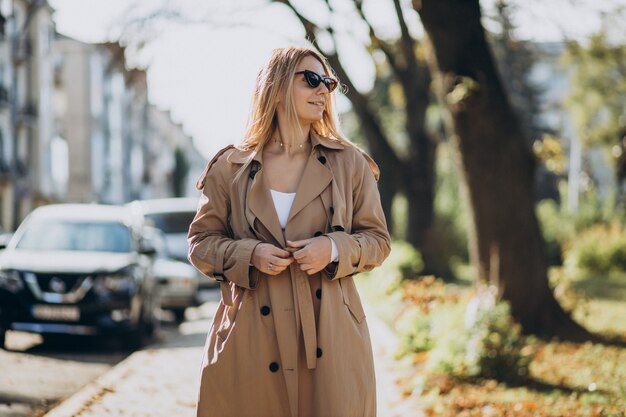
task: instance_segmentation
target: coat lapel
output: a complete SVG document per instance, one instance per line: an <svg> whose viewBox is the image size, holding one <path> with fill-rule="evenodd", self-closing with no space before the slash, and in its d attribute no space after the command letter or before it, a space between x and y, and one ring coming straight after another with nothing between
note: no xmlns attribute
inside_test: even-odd
<svg viewBox="0 0 626 417"><path fill-rule="evenodd" d="M328 168L318 160L317 153L313 150L308 159L300 181L297 188L296 194L288 219L288 223L295 216L324 190L329 185L332 180L333 176Z"/></svg>
<svg viewBox="0 0 626 417"><path fill-rule="evenodd" d="M252 183L246 199L246 203L250 210L257 218L269 231L279 244L285 247L286 243L271 194L269 189L269 185L263 172L262 166L251 181Z"/></svg>
<svg viewBox="0 0 626 417"><path fill-rule="evenodd" d="M297 188L296 194L288 219L288 223L294 217L308 204L316 198L329 184L333 178L332 172L318 158L317 148L320 146L331 149L338 150L344 149L344 145L339 141L330 139L319 135L313 129L310 134L312 149L311 153L301 179Z"/></svg>
<svg viewBox="0 0 626 417"><path fill-rule="evenodd" d="M249 168L246 168L247 172L242 175L240 182L241 187L237 187L243 195L245 200L246 212L246 216L250 225L259 233L254 224L255 217L268 230L279 245L285 247L286 243L269 189L269 185L263 171L262 158L262 147L258 152L254 151L244 151L236 148L235 152L230 154L228 160L233 163L242 164L242 165L252 159ZM247 215L249 210L251 216ZM259 164L254 164L255 160ZM252 174L253 170L257 173Z"/></svg>

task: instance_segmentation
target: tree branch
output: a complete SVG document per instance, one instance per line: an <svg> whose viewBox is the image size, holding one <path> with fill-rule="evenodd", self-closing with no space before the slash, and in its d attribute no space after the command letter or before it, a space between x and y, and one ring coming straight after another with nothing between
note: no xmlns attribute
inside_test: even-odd
<svg viewBox="0 0 626 417"><path fill-rule="evenodd" d="M400 0L393 0L394 6L400 27L401 31L401 36L400 40L401 50L405 59L407 67L407 72L410 74L415 74L418 70L418 66L415 54L415 42L408 30L400 2Z"/></svg>
<svg viewBox="0 0 626 417"><path fill-rule="evenodd" d="M362 0L354 0L354 4L361 18L366 24L368 28L369 32L370 40L373 46L381 50L384 54L392 69L396 74L401 70L398 66L397 60L390 44L381 39L377 36L373 27L365 15L362 8Z"/></svg>

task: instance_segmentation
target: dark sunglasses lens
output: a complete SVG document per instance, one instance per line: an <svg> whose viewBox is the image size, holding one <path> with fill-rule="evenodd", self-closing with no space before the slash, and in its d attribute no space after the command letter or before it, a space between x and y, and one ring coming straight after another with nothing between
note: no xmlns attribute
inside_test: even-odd
<svg viewBox="0 0 626 417"><path fill-rule="evenodd" d="M329 92L331 92L337 87L338 83L337 81L333 79L328 78L324 80L324 83L327 88Z"/></svg>
<svg viewBox="0 0 626 417"><path fill-rule="evenodd" d="M316 88L320 83L322 81L318 74L308 71L304 73L307 82L312 88Z"/></svg>

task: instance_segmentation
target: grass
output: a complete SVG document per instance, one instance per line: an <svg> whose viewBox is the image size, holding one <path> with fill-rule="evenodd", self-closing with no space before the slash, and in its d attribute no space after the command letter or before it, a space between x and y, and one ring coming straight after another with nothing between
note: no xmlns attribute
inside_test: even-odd
<svg viewBox="0 0 626 417"><path fill-rule="evenodd" d="M431 351L412 352L413 364L401 382L405 392L420 395L426 415L443 417L500 416L533 417L537 416L556 417L626 417L626 348L602 344L543 341L530 338L526 343L535 353L529 369L529 376L520 383L508 383L491 379L461 379L442 374L428 373L424 366ZM553 280L559 300L572 310L573 317L591 331L611 337L620 337L626 341L626 274L607 277L582 276L569 281L562 279ZM381 275L376 271L357 278L360 292L387 323L394 327L401 312L414 307L423 311L426 305L431 305L441 299L452 297L462 297L473 290L467 285L469 273L466 269L463 277L453 284L442 284L439 280L433 285L415 285L415 281L405 281L401 284L397 278ZM558 275L563 271L552 271L551 276Z"/></svg>

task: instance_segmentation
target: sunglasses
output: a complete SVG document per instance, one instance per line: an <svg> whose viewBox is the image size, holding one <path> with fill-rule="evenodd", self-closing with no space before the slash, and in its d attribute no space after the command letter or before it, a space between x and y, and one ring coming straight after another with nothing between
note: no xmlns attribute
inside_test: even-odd
<svg viewBox="0 0 626 417"><path fill-rule="evenodd" d="M305 79L311 88L317 88L321 82L324 84L329 92L331 92L336 88L338 84L338 80L331 77L322 76L312 71L308 70L304 70L294 73L297 74L303 74Z"/></svg>

